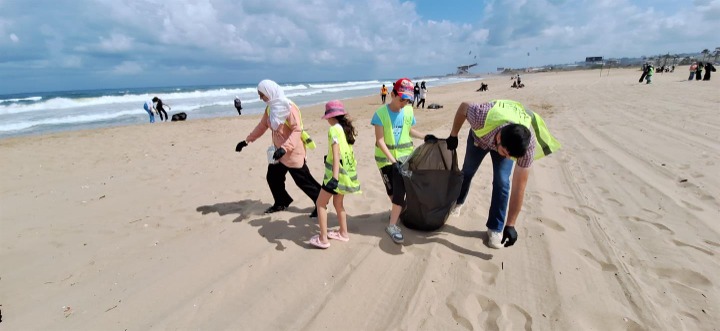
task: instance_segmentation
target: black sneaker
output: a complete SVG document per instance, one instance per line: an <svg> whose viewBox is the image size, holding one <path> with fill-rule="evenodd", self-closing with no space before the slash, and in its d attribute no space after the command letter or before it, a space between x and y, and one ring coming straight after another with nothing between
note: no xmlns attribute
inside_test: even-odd
<svg viewBox="0 0 720 331"><path fill-rule="evenodd" d="M273 213L286 210L289 207L287 206L273 205L263 212L266 214Z"/></svg>
<svg viewBox="0 0 720 331"><path fill-rule="evenodd" d="M312 212L309 217L313 219L317 218L318 216L316 207Z"/></svg>

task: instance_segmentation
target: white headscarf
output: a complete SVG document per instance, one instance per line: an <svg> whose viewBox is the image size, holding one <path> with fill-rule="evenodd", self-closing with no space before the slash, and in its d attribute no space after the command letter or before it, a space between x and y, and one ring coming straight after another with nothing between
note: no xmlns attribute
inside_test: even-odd
<svg viewBox="0 0 720 331"><path fill-rule="evenodd" d="M271 80L263 80L258 85L258 90L269 99L266 103L270 108L269 113L270 125L272 130L276 130L280 125L284 123L287 118L290 114L291 108L290 100L286 98L282 89L277 83Z"/></svg>

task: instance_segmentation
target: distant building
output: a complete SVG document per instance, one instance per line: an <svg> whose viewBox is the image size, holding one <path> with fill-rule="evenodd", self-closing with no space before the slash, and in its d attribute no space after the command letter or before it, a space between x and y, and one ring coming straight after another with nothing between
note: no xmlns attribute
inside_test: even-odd
<svg viewBox="0 0 720 331"><path fill-rule="evenodd" d="M602 64L603 62L603 57L586 57L586 58L585 62L588 64Z"/></svg>

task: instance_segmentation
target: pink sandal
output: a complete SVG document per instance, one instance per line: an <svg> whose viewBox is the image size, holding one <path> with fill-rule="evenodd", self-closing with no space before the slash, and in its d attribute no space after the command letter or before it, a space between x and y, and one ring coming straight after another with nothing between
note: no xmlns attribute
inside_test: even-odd
<svg viewBox="0 0 720 331"><path fill-rule="evenodd" d="M315 235L310 239L309 243L314 246L318 248L325 249L329 247L330 247L330 243L322 243L319 238L319 235Z"/></svg>
<svg viewBox="0 0 720 331"><path fill-rule="evenodd" d="M328 237L328 238L337 240L345 242L347 242L350 240L349 237L343 237L340 233L339 231L329 231L327 235Z"/></svg>

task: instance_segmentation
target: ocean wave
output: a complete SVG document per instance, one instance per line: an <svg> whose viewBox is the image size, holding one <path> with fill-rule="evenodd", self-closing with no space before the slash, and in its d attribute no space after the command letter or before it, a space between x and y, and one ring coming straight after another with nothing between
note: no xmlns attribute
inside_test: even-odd
<svg viewBox="0 0 720 331"><path fill-rule="evenodd" d="M142 114L137 110L127 110L113 113L102 113L49 118L45 118L40 120L4 123L0 125L0 132L19 131L38 126L49 125L57 125L76 124L107 121L122 117L131 116L135 117L140 114L144 117L148 115Z"/></svg>
<svg viewBox="0 0 720 331"><path fill-rule="evenodd" d="M315 88L322 89L329 88L348 87L352 87L358 85L370 85L374 86L377 85L381 85L381 82L376 80L372 80L374 81L353 81L341 83L316 84L309 84L307 85L311 88Z"/></svg>
<svg viewBox="0 0 720 331"><path fill-rule="evenodd" d="M25 101L37 101L42 100L42 97L40 96L34 96L32 97L20 98L0 99L0 103L15 103Z"/></svg>

